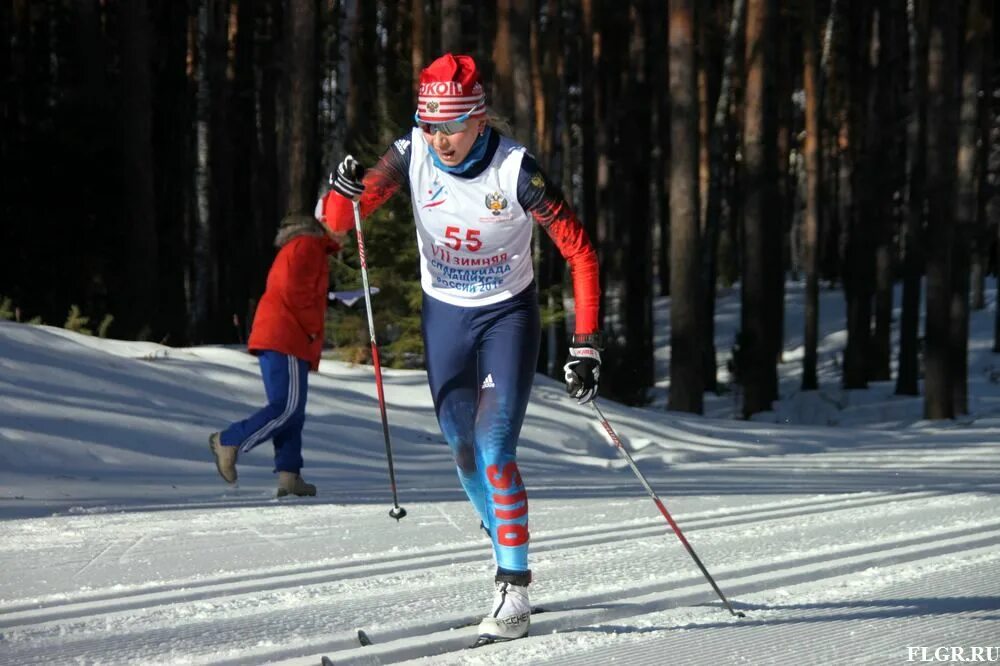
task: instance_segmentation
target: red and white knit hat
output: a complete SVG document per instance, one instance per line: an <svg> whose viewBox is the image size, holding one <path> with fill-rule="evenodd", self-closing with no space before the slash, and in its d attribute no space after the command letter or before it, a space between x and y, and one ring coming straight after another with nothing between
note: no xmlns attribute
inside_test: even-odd
<svg viewBox="0 0 1000 666"><path fill-rule="evenodd" d="M474 117L486 114L486 98L475 62L471 56L447 53L434 61L421 72L416 119L421 122L435 123L453 120L462 116Z"/></svg>

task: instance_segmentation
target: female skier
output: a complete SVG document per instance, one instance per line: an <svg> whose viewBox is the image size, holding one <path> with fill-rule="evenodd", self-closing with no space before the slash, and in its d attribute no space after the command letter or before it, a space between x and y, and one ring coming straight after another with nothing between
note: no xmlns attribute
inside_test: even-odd
<svg viewBox="0 0 1000 666"><path fill-rule="evenodd" d="M539 350L541 327L532 263L532 219L548 233L572 269L575 303L575 331L564 371L568 392L583 404L597 395L600 361L598 261L586 232L558 189L547 180L525 148L499 132L489 121L485 95L474 60L470 56L446 54L429 65L421 74L414 129L394 142L368 173L349 155L339 165L323 204L325 223L339 233L353 228L353 198L365 217L399 190L409 190L416 227L423 290L422 329L428 378L439 425L452 451L461 484L492 540L496 563L494 607L478 626L482 641L509 640L526 636L530 624L527 495L516 461L516 447L531 390Z"/></svg>

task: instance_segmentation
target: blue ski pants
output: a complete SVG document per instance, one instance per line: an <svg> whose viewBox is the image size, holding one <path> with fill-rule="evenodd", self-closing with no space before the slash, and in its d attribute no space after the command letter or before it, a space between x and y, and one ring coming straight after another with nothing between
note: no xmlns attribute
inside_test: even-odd
<svg viewBox="0 0 1000 666"><path fill-rule="evenodd" d="M533 285L516 296L500 303L476 307L452 306L424 294L422 323L428 379L440 428L452 452L461 484L492 539L498 567L507 572L528 571L528 506L527 495L516 462L517 441L529 399L538 358L541 328L536 292Z"/></svg>
<svg viewBox="0 0 1000 666"><path fill-rule="evenodd" d="M247 452L269 439L273 441L275 470L298 473L303 466L302 451L302 432L305 420L309 363L296 357L273 351L261 351L258 356L268 404L247 418L233 423L221 433L221 444L229 446L239 446L241 454Z"/></svg>

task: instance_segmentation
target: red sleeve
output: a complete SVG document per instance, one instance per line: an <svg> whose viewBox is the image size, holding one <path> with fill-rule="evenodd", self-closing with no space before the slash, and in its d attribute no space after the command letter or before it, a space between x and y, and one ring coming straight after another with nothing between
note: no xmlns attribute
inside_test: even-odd
<svg viewBox="0 0 1000 666"><path fill-rule="evenodd" d="M567 203L561 202L550 211L532 211L532 215L546 231L568 263L571 271L575 305L575 334L582 335L598 332L599 327L599 307L600 299L599 266L596 252L590 243L587 233L578 219Z"/></svg>
<svg viewBox="0 0 1000 666"><path fill-rule="evenodd" d="M526 158L522 164L522 172L519 178L518 198L524 207L545 230L568 263L572 273L575 307L575 333L581 336L599 331L599 309L600 297L599 266L596 252L590 242L585 229L557 187L547 181L532 159Z"/></svg>
<svg viewBox="0 0 1000 666"><path fill-rule="evenodd" d="M366 171L363 181L365 188L359 201L361 216L365 218L384 204L391 196L408 183L409 139L400 139L390 146L382 156L376 165ZM322 206L323 216L322 221L335 232L345 232L354 228L353 207L351 200L330 189L324 197ZM399 147L402 141L406 141L406 147L402 151Z"/></svg>

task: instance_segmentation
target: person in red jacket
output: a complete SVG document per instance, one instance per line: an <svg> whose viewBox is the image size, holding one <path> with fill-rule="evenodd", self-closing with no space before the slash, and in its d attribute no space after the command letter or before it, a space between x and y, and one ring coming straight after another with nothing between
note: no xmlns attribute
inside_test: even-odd
<svg viewBox="0 0 1000 666"><path fill-rule="evenodd" d="M279 250L269 271L265 292L258 305L248 343L249 351L258 357L268 403L247 418L233 423L227 429L210 435L209 442L219 474L230 484L237 482L236 462L239 453L245 453L269 439L273 442L275 467L278 477L277 498L288 495L315 496L316 488L302 479L302 434L305 418L308 371L317 371L323 342L325 312L329 278L328 255L339 250L341 237L313 218L305 216L288 216L281 224L275 242Z"/></svg>

